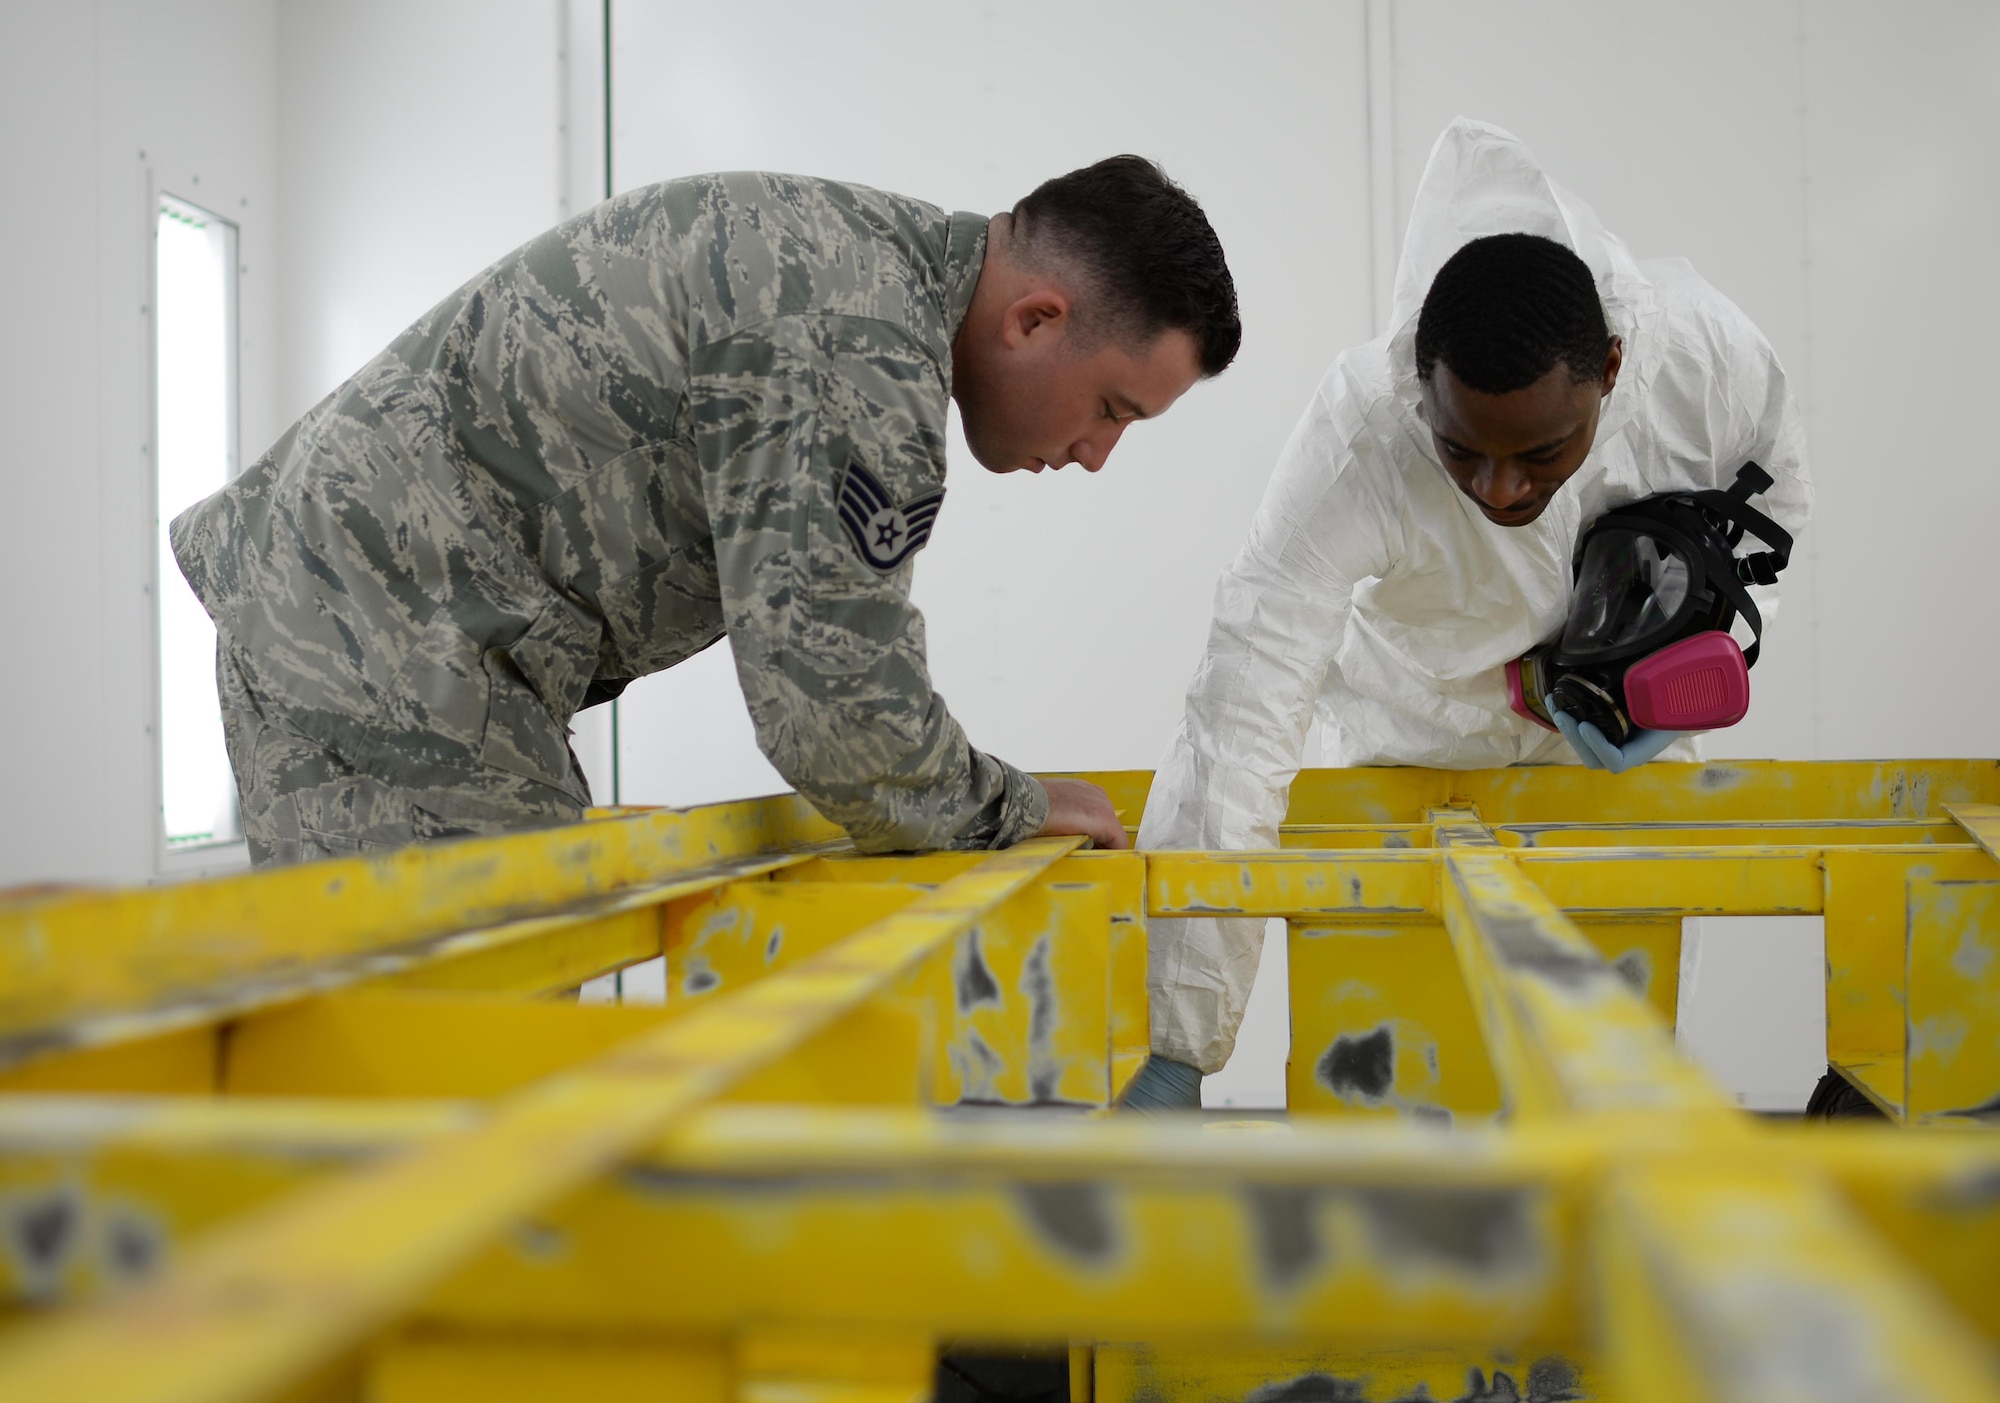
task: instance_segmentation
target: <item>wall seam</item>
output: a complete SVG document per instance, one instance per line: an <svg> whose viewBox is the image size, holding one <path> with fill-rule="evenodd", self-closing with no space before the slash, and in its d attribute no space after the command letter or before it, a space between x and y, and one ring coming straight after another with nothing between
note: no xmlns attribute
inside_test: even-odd
<svg viewBox="0 0 2000 1403"><path fill-rule="evenodd" d="M1379 336L1389 331L1397 256L1396 215L1398 210L1394 116L1394 0L1364 0L1363 23L1369 212L1370 298L1374 335Z"/></svg>
<svg viewBox="0 0 2000 1403"><path fill-rule="evenodd" d="M1807 13L1806 0L1797 0L1799 175L1801 190L1800 252L1803 337L1803 356L1800 413L1804 424L1808 465L1813 451L1815 326L1813 317L1812 202L1809 127L1810 112ZM1805 542L1813 580L1806 626L1811 699L1809 759L1822 758L1824 720L1819 617L1820 557L1818 549L1820 534L1808 525Z"/></svg>

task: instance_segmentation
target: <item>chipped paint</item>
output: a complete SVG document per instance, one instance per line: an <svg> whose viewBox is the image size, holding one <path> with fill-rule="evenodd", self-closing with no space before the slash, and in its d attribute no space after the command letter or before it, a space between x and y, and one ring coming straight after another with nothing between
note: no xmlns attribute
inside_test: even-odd
<svg viewBox="0 0 2000 1403"><path fill-rule="evenodd" d="M2000 770L1983 761L1899 764L1651 766L1640 773L1364 771L1300 776L1292 817L1397 823L1375 837L1352 823L1315 852L1134 855L1126 919L1196 910L1310 919L1371 948L1469 1001L1458 1019L1374 963L1350 978L1331 957L1293 989L1298 1079L1416 1119L1451 1115L1412 1097L1491 1048L1516 1110L1506 1130L1432 1135L1351 1115L1334 1136L1302 1114L1283 1135L1158 1137L1127 1119L1066 1118L1085 1138L1059 1151L1021 1114L955 1117L949 1144L908 1143L875 1168L799 1178L720 1172L676 1194L612 1168L681 1133L682 1116L744 1075L811 1061L802 1022L838 1005L885 1031L852 1057L869 1076L909 1056L912 1006L930 1021L920 1071L969 1101L1053 1100L1072 1072L1116 1059L1102 991L1141 975L1106 956L1108 919L1077 882L1022 879L1015 917L938 910L874 935L862 902L987 871L984 854L869 860L864 879L823 858L795 903L824 928L750 921L685 1026L705 1025L485 1107L450 1139L352 1176L326 1151L334 1193L302 1192L217 1256L223 1233L180 1251L153 1304L177 1323L140 1362L117 1358L139 1319L122 1302L49 1333L27 1324L0 1356L0 1396L102 1400L270 1394L243 1381L272 1336L298 1365L333 1358L418 1307L444 1328L582 1339L606 1330L731 1332L776 1316L947 1332L990 1321L1028 1337L1129 1339L1153 1327L1198 1349L1294 1350L1287 1363L1206 1394L1162 1368L1158 1399L1558 1401L1597 1390L1599 1361L1548 1352L1641 1293L1600 1288L1607 1223L1638 1223L1652 1248L1636 1272L1703 1271L1724 1259L1808 1305L1918 1299L1927 1274L1991 1335L1992 1170L1914 1135L1892 1153L1833 1136L1787 1147L1718 1103L1700 1073L1674 1064L1663 1024L1632 992L1664 981L1672 945L1630 946L1618 923L1694 910L1823 910L1833 926L1860 901L1882 920L1840 938L1883 955L1881 1078L1920 1087L1944 1039L1904 1040L1904 956L1914 971L1907 1011L1922 1029L1961 1017L1954 1067L1987 1058L1994 1016L1963 991L1994 980L2000 959L1940 904L1904 945L1905 896L1933 872L1992 883L1992 859L1942 830L1839 833L1838 824L1916 824L1940 802L2000 800ZM66 969L88 915L115 938L116 958L78 966L96 1004L10 974L49 925L0 950L1 1036L49 1039L45 1060L175 1018L200 1027L273 996L444 964L454 950L559 945L605 912L694 898L691 883L741 895L751 889L686 865L729 847L689 833L689 815L637 819L661 852L524 834L524 862L409 869L394 887L361 868L320 875L283 930L248 927L232 885L206 913L181 893L57 896L0 911L60 911L72 944L46 943L35 958ZM146 1195L126 1205L83 1176L77 1207L0 1216L0 1229L77 1279L154 1273L178 1193L172 1147L150 1145ZM1767 1366L1784 1352L1710 1299L1742 1285L1728 1275L1638 1336L1610 1335L1612 1384L1725 1358ZM1715 1223L1664 1193L1607 1210L1609 1191L1639 1173L1670 1187L1756 1169L1781 1190L1690 1249ZM147 981L141 916L156 935L242 941L251 958L172 988ZM1910 1380L1955 1349L1952 1313L1850 1332ZM1866 1230L1826 1222L1776 1248L1762 1236L1823 1179L1874 1197ZM795 1155L849 1155L862 1112L768 1105L766 1114L811 1124ZM1438 851L1410 847L1416 817L1444 806L1530 825L1496 849L1473 822L1446 825ZM1321 1346L1379 1336L1430 1351L1421 1388L1410 1369ZM250 1282L270 1305L256 1336L214 1306L217 1282ZM482 1240L495 1250L434 1297L418 1278ZM776 830L751 839L709 815L747 874ZM1977 1115L2000 1104L1990 1075L1943 1104ZM1800 1292L1822 1265L1863 1262L1820 1297ZM8 1182L1 1215L49 1189L24 1175ZM1597 849L1567 845L1558 822L1593 819ZM0 1161L30 1151L0 1105ZM808 980L785 969L852 938ZM698 981L683 940L675 995ZM1142 802L1143 779L1129 779L1118 803ZM515 1271L556 1286L528 1296ZM1940 1385L1925 1396L1990 1396ZM1667 812L1683 827L1640 831ZM86 1143L77 1163L112 1162Z"/></svg>
<svg viewBox="0 0 2000 1403"><path fill-rule="evenodd" d="M1566 989L1578 992L1611 976L1610 968L1597 953L1552 939L1537 917L1490 913L1480 927L1508 968L1542 977Z"/></svg>
<svg viewBox="0 0 2000 1403"><path fill-rule="evenodd" d="M1392 1083L1395 1051L1392 1030L1386 1025L1381 1025L1363 1036L1338 1036L1317 1064L1316 1073L1322 1084L1341 1097L1359 1099L1365 1104L1379 1104L1388 1096Z"/></svg>
<svg viewBox="0 0 2000 1403"><path fill-rule="evenodd" d="M1113 1221L1110 1195L1101 1185L1085 1182L1018 1183L1014 1189L1032 1226L1041 1237L1071 1259L1090 1266L1106 1266L1118 1256L1117 1236Z"/></svg>
<svg viewBox="0 0 2000 1403"><path fill-rule="evenodd" d="M975 929L961 938L954 969L954 984L958 1011L963 1014L983 1005L999 1006L1002 999L1001 991L986 963L981 947L980 932Z"/></svg>
<svg viewBox="0 0 2000 1403"><path fill-rule="evenodd" d="M1244 1403L1367 1403L1365 1380L1340 1378L1323 1372L1314 1371L1289 1380L1264 1385L1248 1395Z"/></svg>
<svg viewBox="0 0 2000 1403"><path fill-rule="evenodd" d="M1652 958L1650 952L1640 948L1632 948L1624 951L1610 961L1610 968L1635 994L1644 997L1650 989L1652 976Z"/></svg>
<svg viewBox="0 0 2000 1403"><path fill-rule="evenodd" d="M1702 767L1697 776L1697 783L1702 789L1711 793L1731 789L1744 781L1745 771L1739 767L1728 765L1710 764Z"/></svg>
<svg viewBox="0 0 2000 1403"><path fill-rule="evenodd" d="M1280 1294L1290 1290L1322 1263L1324 1249L1315 1219L1318 1191L1307 1185L1251 1185L1244 1190L1249 1213L1258 1275L1268 1288Z"/></svg>
<svg viewBox="0 0 2000 1403"><path fill-rule="evenodd" d="M66 1180L46 1187L13 1193L0 1198L0 1237L20 1295L30 1301L52 1301L61 1294L64 1278L84 1244L87 1211L83 1192L77 1184Z"/></svg>
<svg viewBox="0 0 2000 1403"><path fill-rule="evenodd" d="M955 1044L950 1050L953 1065L962 1083L961 1101L971 1103L995 1104L1001 1102L995 1088L996 1079L1006 1068L1006 1062L977 1031L972 1031L963 1039L962 1048Z"/></svg>
<svg viewBox="0 0 2000 1403"><path fill-rule="evenodd" d="M1024 963L1019 987L1029 1004L1029 1027L1028 1050L1030 1094L1035 1103L1056 1101L1061 1068L1054 1051L1053 1043L1060 1012L1059 995L1050 971L1050 935L1043 935L1036 941Z"/></svg>
<svg viewBox="0 0 2000 1403"><path fill-rule="evenodd" d="M165 1227L156 1215L131 1205L113 1205L102 1216L102 1252L107 1278L118 1284L134 1283L150 1277L161 1267L168 1252L169 1240Z"/></svg>
<svg viewBox="0 0 2000 1403"><path fill-rule="evenodd" d="M1533 1224L1532 1191L1413 1187L1360 1190L1355 1192L1369 1236L1382 1260L1393 1268L1440 1269L1481 1277L1517 1278L1541 1272L1546 1265Z"/></svg>

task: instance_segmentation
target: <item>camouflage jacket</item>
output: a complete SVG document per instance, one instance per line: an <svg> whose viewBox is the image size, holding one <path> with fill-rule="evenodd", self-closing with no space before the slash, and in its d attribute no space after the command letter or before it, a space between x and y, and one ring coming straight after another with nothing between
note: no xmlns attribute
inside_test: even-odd
<svg viewBox="0 0 2000 1403"><path fill-rule="evenodd" d="M914 560L943 498L952 339L968 308L984 257L986 219L851 185L772 174L739 173L675 180L620 196L530 242L446 299L301 420L246 473L172 523L172 549L262 706L354 767L399 783L452 782L469 767L499 769L587 798L567 746L567 724L593 680L634 678L682 661L727 633L761 748L788 781L867 850L1005 846L1040 829L1048 800L1037 781L973 748L928 679L922 617L908 599Z"/></svg>

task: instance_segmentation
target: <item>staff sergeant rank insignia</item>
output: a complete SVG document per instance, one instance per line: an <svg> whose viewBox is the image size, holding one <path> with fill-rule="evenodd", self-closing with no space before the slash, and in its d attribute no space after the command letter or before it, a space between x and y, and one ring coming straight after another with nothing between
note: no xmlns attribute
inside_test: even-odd
<svg viewBox="0 0 2000 1403"><path fill-rule="evenodd" d="M858 462L850 462L838 491L838 507L841 523L862 557L875 570L886 573L896 568L927 542L945 494L943 487L898 506L878 479Z"/></svg>

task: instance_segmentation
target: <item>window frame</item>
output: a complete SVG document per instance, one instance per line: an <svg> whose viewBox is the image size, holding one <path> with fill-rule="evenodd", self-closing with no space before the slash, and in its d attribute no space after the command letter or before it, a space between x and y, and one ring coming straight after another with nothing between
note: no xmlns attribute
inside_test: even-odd
<svg viewBox="0 0 2000 1403"><path fill-rule="evenodd" d="M239 870L250 865L247 844L241 836L198 843L169 843L165 817L164 716L165 688L161 598L163 571L174 564L162 551L160 432L159 250L157 233L164 200L172 199L234 228L234 264L228 284L231 340L229 373L229 478L245 468L243 448L243 384L245 243L248 237L248 200L244 193L194 167L155 159L144 163L142 357L144 370L145 440L143 448L144 581L148 650L146 710L148 827L155 879L185 878Z"/></svg>

